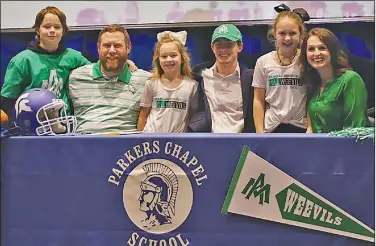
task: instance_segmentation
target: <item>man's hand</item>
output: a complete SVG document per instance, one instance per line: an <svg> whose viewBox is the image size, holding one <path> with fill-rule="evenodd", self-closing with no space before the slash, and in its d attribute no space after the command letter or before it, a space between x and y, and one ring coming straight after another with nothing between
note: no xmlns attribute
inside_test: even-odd
<svg viewBox="0 0 376 246"><path fill-rule="evenodd" d="M131 72L133 72L137 70L138 70L138 68L133 61L128 59L127 62L128 65Z"/></svg>

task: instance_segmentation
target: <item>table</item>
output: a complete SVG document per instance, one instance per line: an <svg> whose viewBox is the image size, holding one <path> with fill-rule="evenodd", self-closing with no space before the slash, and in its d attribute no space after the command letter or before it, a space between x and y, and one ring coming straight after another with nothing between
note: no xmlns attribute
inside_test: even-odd
<svg viewBox="0 0 376 246"><path fill-rule="evenodd" d="M374 181L374 145L370 139L357 143L355 138L343 137L333 137L317 134L139 134L123 136L19 137L2 140L1 151L1 246L70 246L179 245L210 246L315 245L372 245L369 242L234 214L221 214L221 209L241 152L244 145L255 153L372 228L374 228L375 186Z"/></svg>

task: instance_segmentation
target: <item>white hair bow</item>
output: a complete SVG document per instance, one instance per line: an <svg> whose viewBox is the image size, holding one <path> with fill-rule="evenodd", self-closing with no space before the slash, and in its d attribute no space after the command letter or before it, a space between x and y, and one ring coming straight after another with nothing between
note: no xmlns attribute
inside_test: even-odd
<svg viewBox="0 0 376 246"><path fill-rule="evenodd" d="M185 46L187 37L187 33L186 31L174 32L169 31L165 31L157 34L157 38L158 42L164 37L167 35L171 36L169 37L174 37L180 40L181 44L182 42L183 46Z"/></svg>

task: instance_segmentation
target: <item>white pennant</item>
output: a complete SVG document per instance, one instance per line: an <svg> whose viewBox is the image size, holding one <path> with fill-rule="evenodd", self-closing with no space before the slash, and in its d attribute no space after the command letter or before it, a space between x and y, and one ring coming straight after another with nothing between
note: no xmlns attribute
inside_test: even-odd
<svg viewBox="0 0 376 246"><path fill-rule="evenodd" d="M286 224L336 234L367 241L374 242L374 230L352 216L302 184L262 158L251 151L244 145L243 150L229 189L221 212L225 214L228 212Z"/></svg>

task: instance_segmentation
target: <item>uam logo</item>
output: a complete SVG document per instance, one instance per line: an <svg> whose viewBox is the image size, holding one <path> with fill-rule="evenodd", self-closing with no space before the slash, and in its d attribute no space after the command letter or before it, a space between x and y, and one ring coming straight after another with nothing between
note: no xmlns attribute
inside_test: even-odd
<svg viewBox="0 0 376 246"><path fill-rule="evenodd" d="M167 233L177 228L185 221L189 214L193 203L193 193L190 181L181 168L172 162L164 159L151 159L137 166L129 175L124 185L123 192L123 200L125 209L129 217L138 228L147 232L155 234L162 234ZM136 192L140 193L138 197L134 196Z"/></svg>
<svg viewBox="0 0 376 246"><path fill-rule="evenodd" d="M199 189L208 178L204 167L196 156L182 146L172 142L161 142L157 140L140 143L132 147L124 153L123 157L119 158L116 163L117 167L112 169L111 174L108 178L108 182L116 186L120 186L122 177L126 176L123 187L122 198L125 210L131 222L141 230L132 233L127 241L127 245L132 246L140 245L167 246L185 246L191 244L186 234L183 239L183 235L176 231L189 217L193 203L193 186ZM162 235L168 234L169 239ZM153 157L148 158L148 155L153 155ZM128 172L129 168L134 168ZM140 165L137 160L140 160Z"/></svg>
<svg viewBox="0 0 376 246"><path fill-rule="evenodd" d="M58 98L61 96L61 91L63 87L63 79L58 77L57 71L55 70L50 70L50 75L48 80L42 80L42 88L48 89L49 90L55 93Z"/></svg>
<svg viewBox="0 0 376 246"><path fill-rule="evenodd" d="M228 31L228 30L227 26L221 26L218 31L219 34L227 33Z"/></svg>

